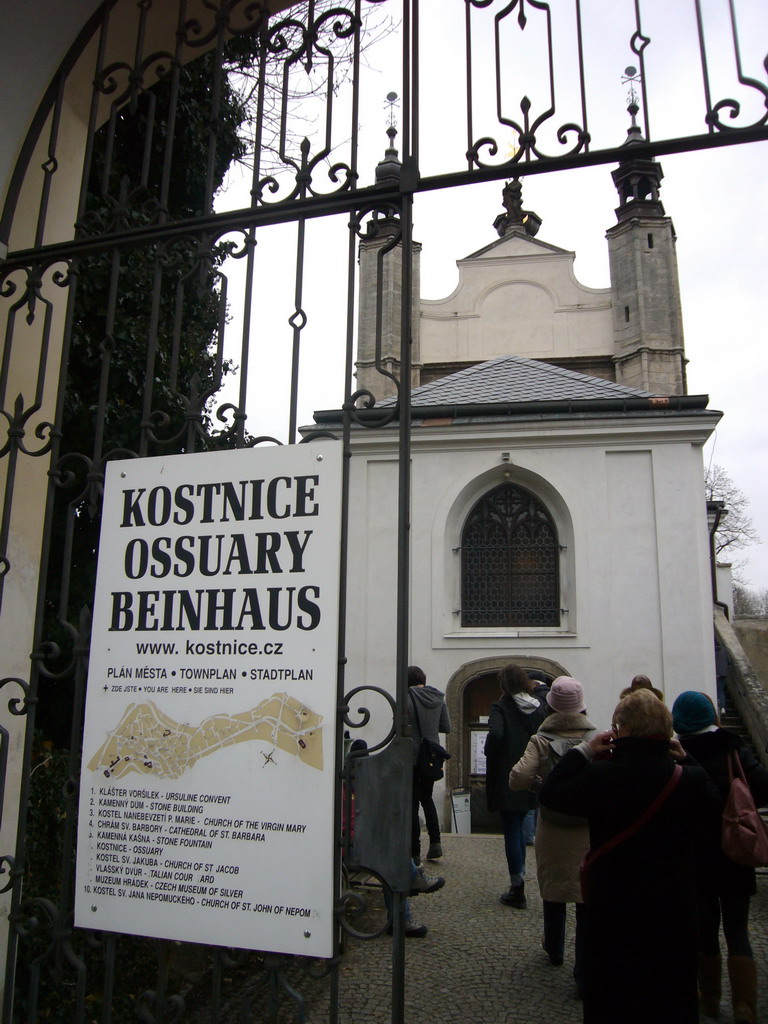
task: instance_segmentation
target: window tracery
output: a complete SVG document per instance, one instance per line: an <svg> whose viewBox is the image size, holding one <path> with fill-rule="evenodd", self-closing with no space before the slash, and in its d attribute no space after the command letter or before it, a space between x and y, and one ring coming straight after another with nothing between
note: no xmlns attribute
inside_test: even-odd
<svg viewBox="0 0 768 1024"><path fill-rule="evenodd" d="M560 625L559 542L555 523L547 508L527 489L507 481L483 495L468 514L462 533L462 627L491 627L498 626L539 627Z"/></svg>

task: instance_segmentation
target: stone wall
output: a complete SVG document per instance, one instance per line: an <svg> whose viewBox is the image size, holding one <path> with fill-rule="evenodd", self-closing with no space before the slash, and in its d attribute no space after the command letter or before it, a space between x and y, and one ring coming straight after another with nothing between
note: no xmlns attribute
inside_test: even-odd
<svg viewBox="0 0 768 1024"><path fill-rule="evenodd" d="M758 680L768 693L768 618L744 617L736 617L733 622L733 628L746 654Z"/></svg>
<svg viewBox="0 0 768 1024"><path fill-rule="evenodd" d="M728 682L730 694L751 738L756 754L763 764L768 767L768 689L759 680L734 626L725 616L721 608L716 606L714 616L716 633L727 650L730 660L729 678ZM763 633L764 637L768 638L768 633ZM745 620L739 620L738 626Z"/></svg>

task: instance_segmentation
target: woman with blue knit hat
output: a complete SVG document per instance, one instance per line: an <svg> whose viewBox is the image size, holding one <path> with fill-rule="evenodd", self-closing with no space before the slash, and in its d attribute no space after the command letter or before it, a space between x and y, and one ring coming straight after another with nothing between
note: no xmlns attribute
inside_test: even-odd
<svg viewBox="0 0 768 1024"><path fill-rule="evenodd" d="M754 868L737 864L726 856L720 845L719 823L718 830L712 834L710 843L702 849L698 869L698 899L699 935L698 969L700 1004L702 1012L710 1016L719 1016L721 993L721 961L719 938L721 920L728 953L728 970L731 986L735 1024L756 1024L757 975L749 938L749 899L756 891ZM685 690L675 701L672 708L673 726L685 751L705 769L717 788L724 806L729 790L728 762L732 754L738 756L757 807L768 804L768 772L742 744L737 734L720 727L713 702L705 693Z"/></svg>

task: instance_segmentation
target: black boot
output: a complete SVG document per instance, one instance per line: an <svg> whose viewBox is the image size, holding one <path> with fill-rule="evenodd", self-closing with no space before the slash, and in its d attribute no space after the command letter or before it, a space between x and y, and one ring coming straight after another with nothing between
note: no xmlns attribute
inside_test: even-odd
<svg viewBox="0 0 768 1024"><path fill-rule="evenodd" d="M524 883L522 882L515 886L510 886L509 890L500 896L500 902L504 905L518 909L527 909L527 902L524 891Z"/></svg>

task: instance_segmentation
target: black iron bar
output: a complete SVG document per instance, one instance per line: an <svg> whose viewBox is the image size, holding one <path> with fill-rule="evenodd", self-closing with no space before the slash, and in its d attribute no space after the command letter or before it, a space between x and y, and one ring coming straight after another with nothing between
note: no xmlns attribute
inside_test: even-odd
<svg viewBox="0 0 768 1024"><path fill-rule="evenodd" d="M396 686L397 702L395 724L397 735L407 735L410 728L407 718L407 670L409 658L411 456L411 408L412 252L412 227L413 195L403 191L400 213L401 231L400 362L398 395L401 413L399 425L396 629ZM417 77L418 50L411 50L411 31L417 32L419 9L417 0L412 0L412 4L404 3L403 50L402 62L403 78L403 169L414 167L413 142L418 126L412 119L414 96L418 94ZM393 899L392 991L391 1024L405 1024L405 975L404 896L394 891ZM410 831L411 771L406 771L407 806L400 822L401 827ZM417 175L402 173L401 189L412 188Z"/></svg>
<svg viewBox="0 0 768 1024"><path fill-rule="evenodd" d="M302 332L306 324L306 316L303 306L303 297L306 221L300 218L297 225L297 234L294 303L294 309L289 321L292 331L291 376L290 383L289 417L288 444L296 443L298 406L298 396Z"/></svg>
<svg viewBox="0 0 768 1024"><path fill-rule="evenodd" d="M279 204L247 208L169 224L152 224L90 238L80 238L32 249L15 250L0 265L0 271L33 264L49 264L74 255L105 250L115 246L131 246L179 236L195 238L207 233L220 237L230 231L345 213L351 209L375 204L400 202L400 191L378 186L291 201L283 206ZM560 157L544 157L534 161L505 163L500 165L419 178L412 190L417 194L469 184L611 163L619 163L627 157L627 149L621 146ZM634 160L764 141L768 141L768 123L747 128L724 130L716 134L689 136L649 143L633 143L632 154Z"/></svg>

